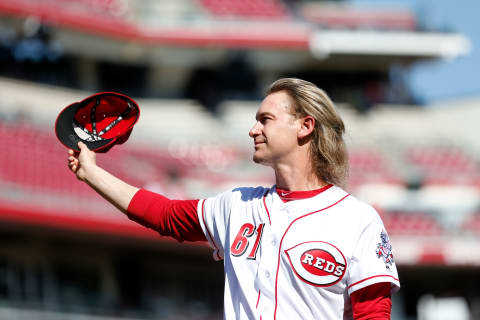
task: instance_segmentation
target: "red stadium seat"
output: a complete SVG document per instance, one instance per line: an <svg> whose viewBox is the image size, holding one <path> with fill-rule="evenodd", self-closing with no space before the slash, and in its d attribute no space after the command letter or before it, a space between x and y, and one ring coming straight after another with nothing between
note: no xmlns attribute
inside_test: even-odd
<svg viewBox="0 0 480 320"><path fill-rule="evenodd" d="M405 184L403 178L394 171L391 165L383 156L383 155L376 150L370 149L354 149L349 152L350 173L349 180L349 188L354 189L363 184L368 183L402 184Z"/></svg>
<svg viewBox="0 0 480 320"><path fill-rule="evenodd" d="M413 213L407 212L382 212L381 215L386 228L390 235L401 235L424 236L436 236L441 235L445 232L435 219L430 214L422 212L417 212Z"/></svg>
<svg viewBox="0 0 480 320"><path fill-rule="evenodd" d="M480 181L480 171L474 159L460 149L452 148L415 148L407 151L407 162L419 172L423 177L423 184L435 184L450 185L448 184L477 185Z"/></svg>
<svg viewBox="0 0 480 320"><path fill-rule="evenodd" d="M480 236L480 212L479 212L466 219L462 225L462 230L464 230L475 235Z"/></svg>
<svg viewBox="0 0 480 320"><path fill-rule="evenodd" d="M286 7L278 0L200 0L201 4L212 16L225 17L233 18L231 17L252 18L275 19L284 19L288 17L288 12Z"/></svg>

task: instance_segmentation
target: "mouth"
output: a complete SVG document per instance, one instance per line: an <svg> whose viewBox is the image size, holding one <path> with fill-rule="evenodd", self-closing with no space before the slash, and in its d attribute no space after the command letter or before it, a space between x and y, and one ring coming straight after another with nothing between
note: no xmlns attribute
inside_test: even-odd
<svg viewBox="0 0 480 320"><path fill-rule="evenodd" d="M255 141L254 144L255 149L258 149L260 145L266 143L263 141Z"/></svg>
<svg viewBox="0 0 480 320"><path fill-rule="evenodd" d="M254 141L254 145L258 145L266 142L262 140L257 140L259 141Z"/></svg>

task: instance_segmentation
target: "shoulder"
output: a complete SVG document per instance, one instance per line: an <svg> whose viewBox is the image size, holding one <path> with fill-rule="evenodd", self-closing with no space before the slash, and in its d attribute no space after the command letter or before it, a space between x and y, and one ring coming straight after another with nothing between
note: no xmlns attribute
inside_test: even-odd
<svg viewBox="0 0 480 320"><path fill-rule="evenodd" d="M249 201L257 199L262 199L265 195L267 192L271 192L271 188L267 188L262 186L258 186L256 187L242 187L236 188L232 190L231 191L232 196L238 198L242 201Z"/></svg>
<svg viewBox="0 0 480 320"><path fill-rule="evenodd" d="M369 204L361 200L350 194L343 202L343 205L351 215L352 219L358 220L362 222L362 224L368 224L374 222L381 222L380 216L375 208Z"/></svg>
<svg viewBox="0 0 480 320"><path fill-rule="evenodd" d="M216 199L221 200L219 199L230 201L243 201L245 202L263 198L263 197L267 192L271 192L272 188L268 188L260 186L256 187L240 187L225 191L225 192L221 193L216 196L209 198L212 199Z"/></svg>

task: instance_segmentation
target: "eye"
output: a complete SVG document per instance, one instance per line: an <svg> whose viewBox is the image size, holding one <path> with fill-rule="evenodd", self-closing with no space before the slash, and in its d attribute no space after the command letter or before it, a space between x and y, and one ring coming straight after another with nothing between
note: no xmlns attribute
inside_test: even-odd
<svg viewBox="0 0 480 320"><path fill-rule="evenodd" d="M271 118L267 117L263 117L259 120L260 122L260 123L264 124L269 120L271 120Z"/></svg>

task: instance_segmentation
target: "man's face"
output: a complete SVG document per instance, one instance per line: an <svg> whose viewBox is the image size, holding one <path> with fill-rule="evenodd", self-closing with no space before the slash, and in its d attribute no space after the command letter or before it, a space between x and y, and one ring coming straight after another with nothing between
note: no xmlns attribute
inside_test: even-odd
<svg viewBox="0 0 480 320"><path fill-rule="evenodd" d="M300 123L290 112L293 101L289 95L285 91L280 91L268 95L263 101L256 115L256 122L249 134L254 140L255 151L253 157L254 162L269 165L273 165L278 164L287 159L298 146L297 134Z"/></svg>

